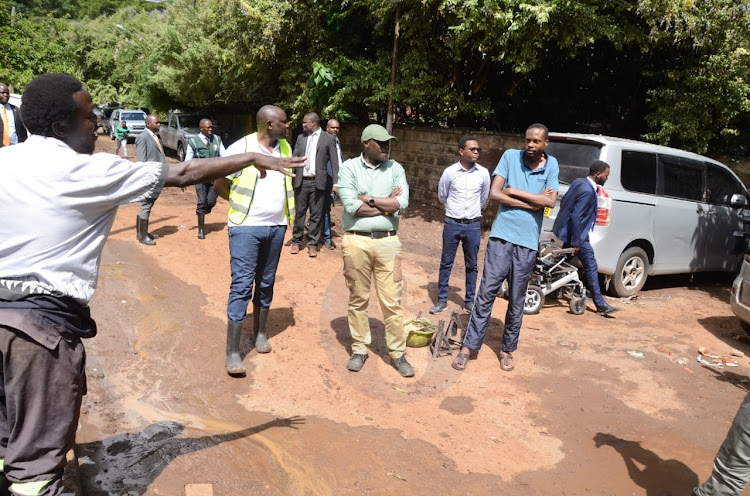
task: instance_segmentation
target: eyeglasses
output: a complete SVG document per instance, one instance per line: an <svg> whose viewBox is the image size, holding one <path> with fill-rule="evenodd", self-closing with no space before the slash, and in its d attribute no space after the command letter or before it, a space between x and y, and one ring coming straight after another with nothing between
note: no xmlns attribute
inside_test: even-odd
<svg viewBox="0 0 750 496"><path fill-rule="evenodd" d="M475 153L481 153L482 149L478 147L471 147L466 149L468 150Z"/></svg>

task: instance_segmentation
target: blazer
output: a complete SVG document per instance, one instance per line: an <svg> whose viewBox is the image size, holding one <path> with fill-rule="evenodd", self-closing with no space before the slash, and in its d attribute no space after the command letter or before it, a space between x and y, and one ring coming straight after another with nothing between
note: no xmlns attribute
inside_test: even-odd
<svg viewBox="0 0 750 496"><path fill-rule="evenodd" d="M561 201L560 209L553 226L553 232L558 239L573 247L579 247L588 240L589 232L593 227L596 220L598 203L597 194L592 187L590 181L586 178L575 179Z"/></svg>
<svg viewBox="0 0 750 496"><path fill-rule="evenodd" d="M11 110L15 124L17 139L18 137L18 143L24 142L27 138L27 132L25 127L24 127L19 108L11 104L10 103ZM4 124L0 117L0 137L2 136ZM0 148L3 147L2 141L0 138Z"/></svg>
<svg viewBox="0 0 750 496"><path fill-rule="evenodd" d="M327 185L328 177L328 162L331 161L331 171L333 179L333 185L337 182L340 163L337 151L335 137L322 130L317 144L315 170L315 187L319 190L325 190ZM305 155L308 136L300 134L296 140L293 152L293 157L300 157ZM293 179L293 188L297 189L302 186L303 176L303 169L297 169L296 175Z"/></svg>
<svg viewBox="0 0 750 496"><path fill-rule="evenodd" d="M140 162L152 161L159 162L165 162L165 157L162 145L162 150L160 150L157 144L149 132L150 131L144 129L136 138L135 142L137 151L137 160ZM156 135L157 138L161 144L160 136Z"/></svg>

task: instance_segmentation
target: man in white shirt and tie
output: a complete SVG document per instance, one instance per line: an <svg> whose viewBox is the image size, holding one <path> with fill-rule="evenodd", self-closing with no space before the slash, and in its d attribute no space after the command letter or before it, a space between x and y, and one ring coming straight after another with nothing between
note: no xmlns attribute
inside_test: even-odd
<svg viewBox="0 0 750 496"><path fill-rule="evenodd" d="M137 158L139 162L165 162L165 156L163 148L158 135L161 123L159 117L153 114L149 114L146 118L146 128L136 137ZM137 235L139 242L148 245L156 245L154 239L159 237L148 232L148 226L150 213L158 195L143 202L136 222Z"/></svg>
<svg viewBox="0 0 750 496"><path fill-rule="evenodd" d="M15 106L9 103L10 93L8 86L4 83L0 83L0 147L13 145L25 141L27 137L27 132L22 122L19 109Z"/></svg>
<svg viewBox="0 0 750 496"><path fill-rule="evenodd" d="M223 157L225 154L225 148L220 137L213 133L213 124L210 119L204 118L199 123L199 128L201 132L196 136L191 137L188 142L189 146L186 152L185 161L191 160L195 157L200 158L206 158ZM198 239L205 239L205 234L204 229L205 215L211 212L217 201L217 195L212 182L195 185L197 197L197 205L196 212L198 220Z"/></svg>
<svg viewBox="0 0 750 496"><path fill-rule="evenodd" d="M298 254L304 233L305 221L308 209L310 213L308 233L308 257L317 257L322 227L324 202L328 180L327 165L330 160L332 170L333 184L336 184L340 162L337 151L335 138L331 135L322 131L319 122L319 115L313 112L305 115L302 122L303 134L299 135L294 147L293 156L298 157L307 156L307 165L302 173L298 172L293 180L295 196L296 210L292 236L291 253Z"/></svg>

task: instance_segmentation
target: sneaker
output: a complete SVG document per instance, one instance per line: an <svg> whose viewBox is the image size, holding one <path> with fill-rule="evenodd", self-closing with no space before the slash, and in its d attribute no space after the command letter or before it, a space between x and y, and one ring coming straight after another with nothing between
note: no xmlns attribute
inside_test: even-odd
<svg viewBox="0 0 750 496"><path fill-rule="evenodd" d="M439 313L443 311L447 308L447 303L444 301L439 301L429 310L430 314L435 314Z"/></svg>
<svg viewBox="0 0 750 496"><path fill-rule="evenodd" d="M349 371L358 372L361 370L368 356L369 355L363 354L359 354L353 353L351 357L346 366Z"/></svg>
<svg viewBox="0 0 750 496"><path fill-rule="evenodd" d="M607 304L603 307L597 307L597 314L602 315L608 315L613 313L619 311L619 308Z"/></svg>
<svg viewBox="0 0 750 496"><path fill-rule="evenodd" d="M325 242L325 248L329 250L335 250L336 246L336 244L331 240Z"/></svg>
<svg viewBox="0 0 750 496"><path fill-rule="evenodd" d="M400 357L392 360L393 366L397 369L401 376L406 377L413 377L415 374L414 370L410 364L406 361L405 354Z"/></svg>
<svg viewBox="0 0 750 496"><path fill-rule="evenodd" d="M474 301L465 303L464 308L467 313L472 313L472 312L474 308Z"/></svg>

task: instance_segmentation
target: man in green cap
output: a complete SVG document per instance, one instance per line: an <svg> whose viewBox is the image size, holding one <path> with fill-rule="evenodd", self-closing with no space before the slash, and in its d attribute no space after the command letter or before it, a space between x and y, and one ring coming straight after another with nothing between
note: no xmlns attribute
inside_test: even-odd
<svg viewBox="0 0 750 496"><path fill-rule="evenodd" d="M345 161L339 170L338 185L339 195L344 206L343 219L344 235L342 245L345 279L350 292L348 311L348 322L353 340L351 357L347 364L348 371L359 372L368 356L367 346L371 344L368 310L371 282L374 275L376 293L384 316L386 341L393 365L403 377L414 377L414 370L405 358L406 343L401 302L402 287L401 244L397 236L399 222L398 215L408 207L409 190L404 169L399 163L389 158L391 140L396 139L380 125L371 124L364 129L362 135L363 153L359 156Z"/></svg>

